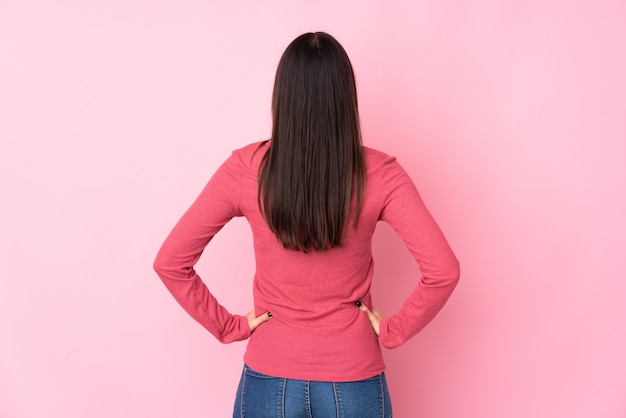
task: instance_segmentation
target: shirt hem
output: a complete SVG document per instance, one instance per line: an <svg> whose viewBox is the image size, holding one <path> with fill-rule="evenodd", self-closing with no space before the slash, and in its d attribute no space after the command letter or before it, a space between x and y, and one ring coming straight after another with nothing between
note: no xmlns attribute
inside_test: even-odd
<svg viewBox="0 0 626 418"><path fill-rule="evenodd" d="M254 361L250 362L244 356L244 364L259 373L272 377L296 380L327 382L354 382L368 379L383 373L386 369L385 365L374 369L352 374L332 375L332 374L309 372L304 372L300 373L291 371L287 372L284 370L268 368L261 364L256 364Z"/></svg>

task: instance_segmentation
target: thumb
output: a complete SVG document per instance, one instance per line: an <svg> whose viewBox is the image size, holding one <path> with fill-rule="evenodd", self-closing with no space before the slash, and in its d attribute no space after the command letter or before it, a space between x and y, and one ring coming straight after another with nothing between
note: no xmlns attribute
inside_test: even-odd
<svg viewBox="0 0 626 418"><path fill-rule="evenodd" d="M356 304L359 309L364 312L368 313L368 315L372 313L371 312L367 306L363 303L359 301L357 301Z"/></svg>
<svg viewBox="0 0 626 418"><path fill-rule="evenodd" d="M384 313L379 309L375 307L371 310L364 304L359 301L357 304L360 310L366 312L376 335L380 337L380 324L381 320L385 317Z"/></svg>
<svg viewBox="0 0 626 418"><path fill-rule="evenodd" d="M376 319L376 317L373 311L372 311L363 303L359 301L358 303L357 301L357 305L361 311L366 312L371 322L372 322L373 324Z"/></svg>
<svg viewBox="0 0 626 418"><path fill-rule="evenodd" d="M255 317L255 313L253 309L245 316L247 317L249 326L251 331L254 331L257 327L271 319L272 316L270 312L267 312L261 315Z"/></svg>

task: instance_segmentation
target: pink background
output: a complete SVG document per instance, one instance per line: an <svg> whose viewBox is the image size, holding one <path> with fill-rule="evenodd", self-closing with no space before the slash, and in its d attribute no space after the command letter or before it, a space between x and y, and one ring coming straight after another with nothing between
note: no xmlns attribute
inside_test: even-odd
<svg viewBox="0 0 626 418"><path fill-rule="evenodd" d="M277 61L287 44L303 31L326 30L346 47L356 70L365 143L400 157L462 262L462 281L442 313L422 333L401 348L385 352L396 417L440 418L626 417L626 228L624 217L626 210L626 3L619 1L341 1L258 1L252 2L164 1L0 0L0 416L10 418L229 417L246 344L221 345L182 311L152 270L153 257L169 230L231 150L270 136L270 95ZM211 289L232 312L245 313L251 308L252 248L246 222L237 218L208 247L198 269ZM381 224L375 239L375 301L388 313L394 312L414 285L418 267L389 228Z"/></svg>

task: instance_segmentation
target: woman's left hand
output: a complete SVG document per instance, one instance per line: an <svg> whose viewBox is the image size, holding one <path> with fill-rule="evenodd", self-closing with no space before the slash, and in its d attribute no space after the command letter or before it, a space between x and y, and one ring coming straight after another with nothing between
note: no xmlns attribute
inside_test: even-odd
<svg viewBox="0 0 626 418"><path fill-rule="evenodd" d="M251 332L252 332L259 326L263 323L266 322L271 319L272 316L271 313L267 312L257 317L254 310L250 311L246 315Z"/></svg>
<svg viewBox="0 0 626 418"><path fill-rule="evenodd" d="M367 313L369 319L371 323L373 329L377 336L380 336L380 323L383 318L385 318L385 315L379 308L375 307L371 310L364 304L361 304L359 309Z"/></svg>

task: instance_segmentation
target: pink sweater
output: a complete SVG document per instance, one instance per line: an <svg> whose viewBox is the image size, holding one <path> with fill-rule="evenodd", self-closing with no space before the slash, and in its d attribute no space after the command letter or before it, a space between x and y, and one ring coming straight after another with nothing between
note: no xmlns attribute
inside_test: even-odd
<svg viewBox="0 0 626 418"><path fill-rule="evenodd" d="M267 375L295 379L339 382L361 380L382 372L385 368L379 343L386 348L395 348L420 331L444 305L459 280L459 264L436 223L426 208L410 178L393 157L369 148L364 148L367 174L365 198L357 229L349 226L343 247L320 253L312 252L307 254L284 249L263 219L257 204L257 175L260 159L270 145L266 143L254 154L260 143L254 143L234 152L215 173L199 196L173 229L160 249L154 264L155 269L169 290L188 313L223 343L249 339L244 361L253 369ZM220 305L193 269L208 242L234 216L245 216L252 230L257 271L253 281L254 306L257 316L269 310L274 316L251 333L245 316L233 315ZM422 277L399 311L382 320L379 339L374 332L366 313L359 310L355 303L360 300L372 309L370 289L374 268L371 250L372 237L378 220L386 222L396 231L418 263Z"/></svg>

